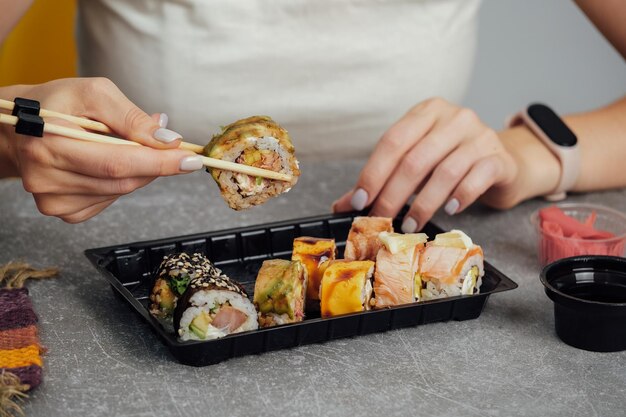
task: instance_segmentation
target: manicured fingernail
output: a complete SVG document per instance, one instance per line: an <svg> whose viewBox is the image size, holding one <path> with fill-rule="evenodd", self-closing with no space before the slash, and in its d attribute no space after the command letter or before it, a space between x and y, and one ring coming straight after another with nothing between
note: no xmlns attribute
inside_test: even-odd
<svg viewBox="0 0 626 417"><path fill-rule="evenodd" d="M189 156L182 159L180 165L180 171L195 171L201 169L203 166L203 162L201 156L197 155L195 156Z"/></svg>
<svg viewBox="0 0 626 417"><path fill-rule="evenodd" d="M409 217L405 218L401 226L401 229L403 233L414 233L416 232L418 227L418 223L412 217Z"/></svg>
<svg viewBox="0 0 626 417"><path fill-rule="evenodd" d="M165 143L169 143L178 139L182 139L182 136L176 132L173 131L165 128L158 128L154 133L154 138L159 141Z"/></svg>
<svg viewBox="0 0 626 417"><path fill-rule="evenodd" d="M159 115L159 119L158 123L161 128L166 128L168 124L169 119L167 115L168 114L162 113Z"/></svg>
<svg viewBox="0 0 626 417"><path fill-rule="evenodd" d="M351 198L351 205L355 210L359 210L359 211L364 209L367 203L368 198L368 194L364 189L360 188L354 192L354 193Z"/></svg>
<svg viewBox="0 0 626 417"><path fill-rule="evenodd" d="M452 199L448 201L444 208L444 210L447 214L451 216L457 213L457 209L458 210L460 205L459 201L455 198L452 198Z"/></svg>

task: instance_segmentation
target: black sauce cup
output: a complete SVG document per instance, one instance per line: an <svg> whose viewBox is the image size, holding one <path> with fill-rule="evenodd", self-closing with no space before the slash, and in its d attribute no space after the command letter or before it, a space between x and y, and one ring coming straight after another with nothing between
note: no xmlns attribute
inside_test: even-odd
<svg viewBox="0 0 626 417"><path fill-rule="evenodd" d="M602 352L610 352L626 350L626 258L609 256L578 256L559 260L548 265L541 271L540 278L547 295L554 303L555 327L557 335L563 342L580 349Z"/></svg>

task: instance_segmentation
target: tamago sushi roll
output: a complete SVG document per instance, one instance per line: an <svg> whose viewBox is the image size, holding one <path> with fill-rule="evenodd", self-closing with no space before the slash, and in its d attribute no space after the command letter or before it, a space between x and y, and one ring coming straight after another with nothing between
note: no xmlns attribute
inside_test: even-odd
<svg viewBox="0 0 626 417"><path fill-rule="evenodd" d="M295 184L300 174L298 163L294 155L295 150L287 131L270 118L265 116L254 116L233 123L223 128L222 133L213 137L209 144L204 148L204 154L209 157L243 164L291 175L293 179L289 182L250 176L245 174L215 169L210 170L211 174L220 187L221 194L229 206L236 210L246 209L252 206L262 204L270 198L290 190Z"/></svg>
<svg viewBox="0 0 626 417"><path fill-rule="evenodd" d="M350 261L341 260L332 262L326 269L323 276L320 292L321 304L321 317L330 317L339 315L364 311L370 309L370 300L372 293L372 284L371 280L375 264L373 261Z"/></svg>
<svg viewBox="0 0 626 417"><path fill-rule="evenodd" d="M220 338L229 334L258 329L257 315L254 306L241 286L213 266L209 274L192 279L184 295L179 301L174 313L174 327L182 341L191 340L204 340Z"/></svg>
<svg viewBox="0 0 626 417"><path fill-rule="evenodd" d="M319 291L323 274L328 264L336 258L336 245L334 239L310 237L305 236L294 239L292 260L299 260L307 271L308 278L306 294L306 306L307 310L319 311L320 305Z"/></svg>

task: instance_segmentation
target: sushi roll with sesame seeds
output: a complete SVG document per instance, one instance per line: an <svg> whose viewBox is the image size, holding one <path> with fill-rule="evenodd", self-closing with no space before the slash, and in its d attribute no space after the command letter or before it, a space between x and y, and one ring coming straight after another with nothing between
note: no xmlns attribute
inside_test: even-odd
<svg viewBox="0 0 626 417"><path fill-rule="evenodd" d="M242 286L225 275L217 268L211 265L211 270L202 276L192 279L186 291L180 300L174 312L174 327L181 341L194 340L207 340L220 338L231 334L258 329L257 314L255 308Z"/></svg>
<svg viewBox="0 0 626 417"><path fill-rule="evenodd" d="M213 137L209 144L204 148L204 154L209 157L227 161L239 163L291 175L293 180L289 182L251 176L240 173L215 169L209 171L219 186L223 198L232 209L241 210L256 205L262 204L272 197L288 191L295 185L300 174L298 163L294 153L294 147L287 131L270 118L266 116L255 116L237 121L223 128L222 133Z"/></svg>
<svg viewBox="0 0 626 417"><path fill-rule="evenodd" d="M159 318L166 318L172 316L178 300L184 293L189 283L193 278L201 276L209 272L212 266L210 262L204 255L197 253L190 255L186 253L178 253L165 256L154 275L154 282L150 297L151 303L149 309L152 315Z"/></svg>

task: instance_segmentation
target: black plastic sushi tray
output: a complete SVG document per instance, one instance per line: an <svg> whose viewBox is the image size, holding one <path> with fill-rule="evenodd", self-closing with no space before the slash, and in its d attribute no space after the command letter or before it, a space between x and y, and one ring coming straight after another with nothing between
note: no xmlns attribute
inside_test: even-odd
<svg viewBox="0 0 626 417"><path fill-rule="evenodd" d="M294 238L300 236L329 237L335 238L340 258L353 220L359 213L325 215L261 225L90 249L85 251L86 256L110 283L115 293L121 296L151 327L181 363L197 366L211 365L232 358L315 343L441 321L473 319L479 317L490 294L516 289L518 285L487 262L479 295L461 296L404 305L385 309L368 311L329 318L308 314L303 322L239 333L208 341L179 341L172 327L152 317L148 310L149 298L152 282L152 273L165 255L178 252L203 253L228 275L242 284L251 297L257 273L263 260L274 258L290 258ZM431 237L443 231L430 222L423 230ZM393 227L399 231L401 218L395 218Z"/></svg>

